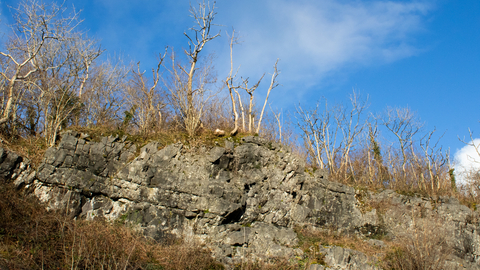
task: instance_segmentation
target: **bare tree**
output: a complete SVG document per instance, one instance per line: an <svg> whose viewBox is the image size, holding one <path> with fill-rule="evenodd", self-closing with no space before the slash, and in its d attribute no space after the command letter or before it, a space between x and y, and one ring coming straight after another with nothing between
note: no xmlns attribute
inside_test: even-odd
<svg viewBox="0 0 480 270"><path fill-rule="evenodd" d="M163 118L162 111L166 105L162 100L163 93L161 91L157 86L160 79L159 71L162 65L165 55L159 54L159 62L156 69L152 69L152 84L148 86L144 73L140 71L140 63L137 63L137 70L132 70L132 77L131 82L127 90L127 102L129 107L135 109L134 118L137 125L143 134L147 134L152 130L161 126Z"/></svg>
<svg viewBox="0 0 480 270"><path fill-rule="evenodd" d="M408 151L413 143L413 139L415 135L419 132L423 125L417 119L414 113L413 114L409 108L388 108L382 120L382 124L397 138L399 148L401 152L401 169L403 173L403 177L406 178L407 174L407 164L409 161L408 155Z"/></svg>
<svg viewBox="0 0 480 270"><path fill-rule="evenodd" d="M96 40L90 39L86 36L82 36L81 34L77 34L77 38L74 38L75 42L73 49L78 61L73 61L76 66L76 70L82 71L79 75L80 83L78 91L78 95L79 99L82 99L86 82L87 82L91 73L90 70L92 65L97 58L104 52L101 48Z"/></svg>
<svg viewBox="0 0 480 270"><path fill-rule="evenodd" d="M428 133L421 138L420 142L420 146L422 150L424 158L423 158L425 163L424 167L426 172L422 174L420 178L422 182L423 188L425 190L430 189L434 192L441 190L445 190L450 187L448 179L448 172L445 168L445 166L448 162L448 153L444 153L439 145L440 140L444 135L440 136L437 141L432 144L432 139L436 129ZM430 183L430 187L427 187L427 178Z"/></svg>
<svg viewBox="0 0 480 270"><path fill-rule="evenodd" d="M91 69L90 76L86 83L81 99L84 105L84 110L85 114L84 118L86 126L99 125L110 125L117 122L122 117L120 114L125 105L126 97L124 92L127 87L126 79L130 69L122 64L119 59L115 64L108 60L98 65L94 65Z"/></svg>
<svg viewBox="0 0 480 270"><path fill-rule="evenodd" d="M412 112L408 109L388 109L383 118L370 116L365 114L367 104L354 93L350 98L351 106L329 106L326 101L312 110L305 110L301 107L297 107L297 119L299 128L303 131L303 137L309 157L313 163L321 168L328 169L332 180L337 181L356 184L366 184L376 187L383 187L406 191L423 192L430 194L447 194L456 189L450 176L451 171L448 165L449 155L448 151L443 151L439 142L442 136L436 140L435 130L419 136L422 125ZM394 137L393 143L389 141L385 135Z"/></svg>
<svg viewBox="0 0 480 270"><path fill-rule="evenodd" d="M345 167L344 173L344 177L347 178L347 172L351 172L354 170L352 166L351 153L356 146L358 139L363 132L367 126L369 121L369 117L364 117L365 111L368 107L368 95L366 99L362 100L354 90L350 96L350 102L351 106L350 110L343 113L335 117L337 124L340 128L342 133L342 142L343 150L341 164L340 166Z"/></svg>
<svg viewBox="0 0 480 270"><path fill-rule="evenodd" d="M73 113L75 112L79 115L81 105L80 98L89 76L89 70L93 61L103 52L94 40L89 39L83 34L74 29L80 22L77 12L67 13L65 8L54 3L47 5L35 0L27 0L19 4L18 8L13 9L15 22L12 28L12 35L6 45L6 50L0 53L4 61L10 62L0 73L8 83L4 91L5 101L0 119L0 126L4 124L16 115L16 109L20 103L24 106L23 116L27 121L30 134L36 134L36 128L41 130L49 146L54 145L59 129L74 121ZM22 104L21 98L25 93L32 99ZM40 128L39 123L44 124Z"/></svg>
<svg viewBox="0 0 480 270"><path fill-rule="evenodd" d="M239 92L235 89L234 90L237 96L238 103L239 105L242 118L242 130L245 131L246 131L246 126L245 111L245 107L244 109L242 98Z"/></svg>
<svg viewBox="0 0 480 270"><path fill-rule="evenodd" d="M50 41L63 42L66 34L73 30L76 25L77 14L75 13L68 17L63 17L64 10L55 4L48 6L35 0L28 0L20 3L18 7L13 9L13 15L15 22L11 27L12 33L5 47L5 51L0 52L0 55L6 59L2 60L10 63L0 73L0 74L7 82L5 90L5 102L3 106L0 118L0 125L4 125L16 112L14 110L20 101L20 98L23 94L23 87L16 90L20 92L15 92L17 84L26 80L36 73L41 70L45 71L56 67L39 63L38 56L45 48L46 43Z"/></svg>
<svg viewBox="0 0 480 270"><path fill-rule="evenodd" d="M281 143L283 142L282 137L282 129L281 112L282 114L281 110L278 114L274 112L272 108L270 108L275 118L277 126L278 132L278 136L280 144Z"/></svg>
<svg viewBox="0 0 480 270"><path fill-rule="evenodd" d="M239 127L238 126L238 118L239 118L236 107L236 101L235 96L233 92L237 94L241 109L243 116L243 107L241 102L241 98L237 90L240 86L235 84L234 80L238 72L238 68L236 73L234 75L233 72L233 46L234 44L238 44L238 37L235 37L235 30L233 30L230 39L230 69L229 76L226 78L225 83L227 86L231 100L232 106L232 111L234 119L234 128L230 133L230 135L235 135L238 131Z"/></svg>
<svg viewBox="0 0 480 270"><path fill-rule="evenodd" d="M333 127L330 124L333 118L333 111L328 105L326 100L323 112L319 102L314 110L306 111L301 107L297 107L297 123L299 127L303 132L304 140L311 157L315 159L315 163L322 169L327 168L332 171L335 170L335 157L337 154L338 149L336 143L337 136L339 129L338 125Z"/></svg>
<svg viewBox="0 0 480 270"><path fill-rule="evenodd" d="M254 112L254 92L259 86L265 75L264 73L257 82L251 87L248 86L249 82L249 78L243 79L242 77L242 83L238 86L233 88L237 94L239 103L241 108L243 121L243 128L245 129L244 109L241 98L240 94L235 90L238 88L245 90L249 97L249 103L247 115L248 117L248 132L253 134L253 130L255 128L255 132L257 135L260 131L262 120L266 105L267 104L270 92L279 85L276 79L279 73L277 69L277 65L279 60L278 58L274 66L274 72L272 75L270 86L269 86L263 107L259 117L257 121ZM257 127L255 127L255 120L257 123Z"/></svg>
<svg viewBox="0 0 480 270"><path fill-rule="evenodd" d="M471 147L474 152L473 155L467 155L467 160L477 165L478 166L472 166L469 168L464 168L455 174L461 177L463 182L460 188L463 192L473 200L480 204L480 197L477 195L480 194L480 171L478 165L480 162L480 145L474 135L471 129L469 127L469 140L459 138L460 141L466 145Z"/></svg>
<svg viewBox="0 0 480 270"><path fill-rule="evenodd" d="M257 89L263 78L265 74L263 74L256 84L251 87L248 87L249 79L250 78L243 79L242 77L242 85L239 87L242 89L248 94L249 98L249 105L247 114L248 118L248 132L252 134L255 120L254 112L253 114L254 108L254 93L256 89ZM243 114L243 104L242 106L240 95L237 96L239 96L238 100L242 109L242 116Z"/></svg>
<svg viewBox="0 0 480 270"><path fill-rule="evenodd" d="M23 87L23 92L24 96L18 99L21 101L14 103L19 107L13 110L17 111L17 115L12 116L13 124L10 129L11 129L11 135L19 133L28 136L36 136L38 135L40 123L42 115L38 100L38 92L36 86L32 84L22 82L16 86Z"/></svg>
<svg viewBox="0 0 480 270"><path fill-rule="evenodd" d="M480 144L476 143L475 140L474 135L470 128L468 129L469 133L470 142L466 141L465 139L461 139L459 138L460 141L466 145L471 146L474 150L476 154L476 156L468 156L467 158L473 162L476 163L480 163Z"/></svg>
<svg viewBox="0 0 480 270"><path fill-rule="evenodd" d="M55 144L58 131L62 128L78 122L83 104L79 95L84 90L86 79L90 70L89 66L85 66L85 58L90 59L96 59L102 51L98 49L86 49L83 44L94 44L85 37L79 34L74 34L66 36L64 42L58 42L53 40L45 44L45 49L38 54L36 60L39 66L44 66L50 68L42 68L33 82L40 91L39 100L43 114L44 129L43 130L45 139L51 147Z"/></svg>
<svg viewBox="0 0 480 270"><path fill-rule="evenodd" d="M173 50L171 56L172 64L170 69L169 69L173 82L167 83L167 87L170 92L174 107L182 119L184 128L192 138L199 125L203 111L203 105L210 96L208 93L207 85L211 84L215 81L210 77L211 73L211 67L207 65L200 69L196 66L199 62L199 54L207 43L220 35L220 32L214 35L211 34L211 29L216 14L215 9L215 2L211 7L209 3L201 2L197 8L190 6L191 17L195 20L195 26L190 29L194 33L190 35L185 32L184 35L188 38L189 48L183 50L189 61L188 65L181 65L175 57Z"/></svg>
<svg viewBox="0 0 480 270"><path fill-rule="evenodd" d="M249 78L242 78L242 82L237 85L234 81L238 72L233 73L233 45L239 43L238 39L235 35L235 30L233 30L230 39L230 71L225 81L231 99L233 116L234 118L234 128L230 135L234 134L239 130L238 121L239 117L236 108L236 103L238 102L241 111L243 123L242 126L243 131L247 130L245 126L245 110L243 105L242 98L237 89L243 89L249 95L249 105L247 114L248 116L248 132L252 133L255 125L254 106L254 93L260 84L265 74L263 74L256 84L251 87L248 86L249 82ZM270 86L269 86L263 107L257 122L257 126L254 133L259 133L265 108L267 104L270 92L279 85L276 79L279 73L277 69L278 58L274 66L274 72L272 75ZM236 99L233 92L235 92L237 98Z"/></svg>
<svg viewBox="0 0 480 270"><path fill-rule="evenodd" d="M347 174L355 176L351 172L354 170L351 155L367 125L369 118L364 116L367 105L366 101L361 100L355 92L350 96L350 111L347 107L338 105L330 107L325 99L323 109L318 103L315 109L307 112L300 107L297 108L297 124L303 132L303 137L310 155L321 169L328 168L332 176L347 178Z"/></svg>
<svg viewBox="0 0 480 270"><path fill-rule="evenodd" d="M209 88L216 82L216 76L214 76L213 67L209 58L203 59L202 65L196 69L194 81L195 88L192 92L191 100L189 97L187 89L188 74L185 73L176 59L175 54L172 49L171 54L171 66L167 69L170 75L166 80L164 77L164 83L169 93L168 97L173 110L176 114L176 121L186 130L190 137L193 137L201 123L205 107L211 99L218 93ZM189 102L190 99L192 103Z"/></svg>
<svg viewBox="0 0 480 270"><path fill-rule="evenodd" d="M256 132L258 134L260 130L261 126L261 124L265 108L268 101L268 98L271 91L279 85L276 79L279 74L278 69L277 71L277 66L279 59L276 60L274 67L274 71L272 75L270 85L267 91L267 94L265 100L258 122Z"/></svg>

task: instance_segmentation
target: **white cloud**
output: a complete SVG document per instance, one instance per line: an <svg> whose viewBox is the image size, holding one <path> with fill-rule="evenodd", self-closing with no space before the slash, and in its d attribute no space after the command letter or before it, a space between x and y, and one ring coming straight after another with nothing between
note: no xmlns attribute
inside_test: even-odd
<svg viewBox="0 0 480 270"><path fill-rule="evenodd" d="M236 16L231 16L229 24L233 25L243 36L244 43L235 48L234 56L237 65L242 64L241 72L248 72L247 76L256 76L265 72L271 72L273 64L277 58L281 58L280 67L283 72L282 80L303 81L319 80L330 72L352 67L386 63L414 55L421 50L416 47L414 36L424 28L425 15L432 9L432 5L425 2L411 1L336 1L332 0L304 1L270 0L265 5L253 4L248 1L238 1L239 8L229 8L238 11Z"/></svg>
<svg viewBox="0 0 480 270"><path fill-rule="evenodd" d="M455 158L455 171L458 184L465 184L466 182L465 174L473 169L480 170L480 157L473 145L477 146L480 152L480 137L472 141L467 145L460 149L456 151L454 158Z"/></svg>

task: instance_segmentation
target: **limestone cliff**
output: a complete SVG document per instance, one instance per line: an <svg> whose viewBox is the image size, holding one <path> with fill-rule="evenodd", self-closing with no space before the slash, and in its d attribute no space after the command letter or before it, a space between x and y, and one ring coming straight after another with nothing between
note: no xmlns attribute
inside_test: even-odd
<svg viewBox="0 0 480 270"><path fill-rule="evenodd" d="M371 239L379 235L393 239L411 234L425 224L438 224L438 232L444 234L448 243L455 250L446 263L453 269L479 269L480 255L479 222L478 213L460 204L456 199L447 197L427 198L400 195L390 190L372 193L329 181L325 171L309 172L302 161L281 145L252 136L242 138L240 142L226 140L222 146L193 148L179 143L165 146L152 142L137 151L136 146L124 138L105 137L99 142L90 141L88 136L71 131L63 134L58 146L48 149L43 162L36 170L30 168L28 161L10 152L0 149L0 174L2 178L12 179L19 188L25 188L52 209L62 209L72 217L91 219L126 220L150 237L160 240L176 237L203 242L218 260L228 264L238 262L244 258L261 259L278 256L291 258L303 256L303 251L298 249L299 239L294 229L304 227L321 230L327 229L360 235L371 245L383 245L382 241ZM374 260L359 252L339 247L319 247L325 256L325 265L312 265L310 269L378 269Z"/></svg>

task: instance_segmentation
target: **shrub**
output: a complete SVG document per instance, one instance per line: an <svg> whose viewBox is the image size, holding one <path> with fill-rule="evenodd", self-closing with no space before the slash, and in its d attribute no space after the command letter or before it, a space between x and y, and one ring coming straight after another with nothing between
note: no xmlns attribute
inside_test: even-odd
<svg viewBox="0 0 480 270"><path fill-rule="evenodd" d="M396 245L387 255L385 261L385 269L406 270L437 270L444 269L446 259L453 251L452 247L449 246L446 241L446 230L444 229L439 221L425 219L420 223L414 225L406 234L402 236L396 241Z"/></svg>

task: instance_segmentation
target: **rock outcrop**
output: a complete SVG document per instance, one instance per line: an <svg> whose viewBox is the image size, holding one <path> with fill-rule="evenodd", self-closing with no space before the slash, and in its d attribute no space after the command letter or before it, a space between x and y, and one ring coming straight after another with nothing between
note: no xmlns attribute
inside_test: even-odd
<svg viewBox="0 0 480 270"><path fill-rule="evenodd" d="M193 148L179 143L165 146L152 142L137 151L136 145L118 137L105 137L99 142L89 141L87 136L71 131L63 134L59 146L48 149L43 162L34 172L27 161L10 152L0 150L0 173L3 178L12 179L18 187L26 188L52 209L62 209L72 217L91 219L99 218L128 221L151 238L162 240L179 237L204 243L218 260L228 264L241 262L247 258L264 260L273 257L301 258L303 253L299 248L299 239L294 229L304 227L331 229L341 232L358 234L373 246L383 245L383 241L371 239L380 235L391 239L400 238L418 231L423 221L432 220L440 224L448 243L456 249L448 261L454 267L468 266L475 270L480 260L479 215L450 197L428 198L404 196L388 190L377 193L356 190L351 187L328 181L326 171L312 172L306 169L304 162L282 146L254 136L245 137L239 142L226 140L223 146ZM376 269L375 260L359 252L339 247L319 247L325 256L325 265L312 265L313 269Z"/></svg>
<svg viewBox="0 0 480 270"><path fill-rule="evenodd" d="M11 179L19 179L19 181L25 181L29 176L32 171L30 166L30 162L22 157L13 152L6 150L0 147L0 180L3 181ZM30 177L34 178L34 173Z"/></svg>

